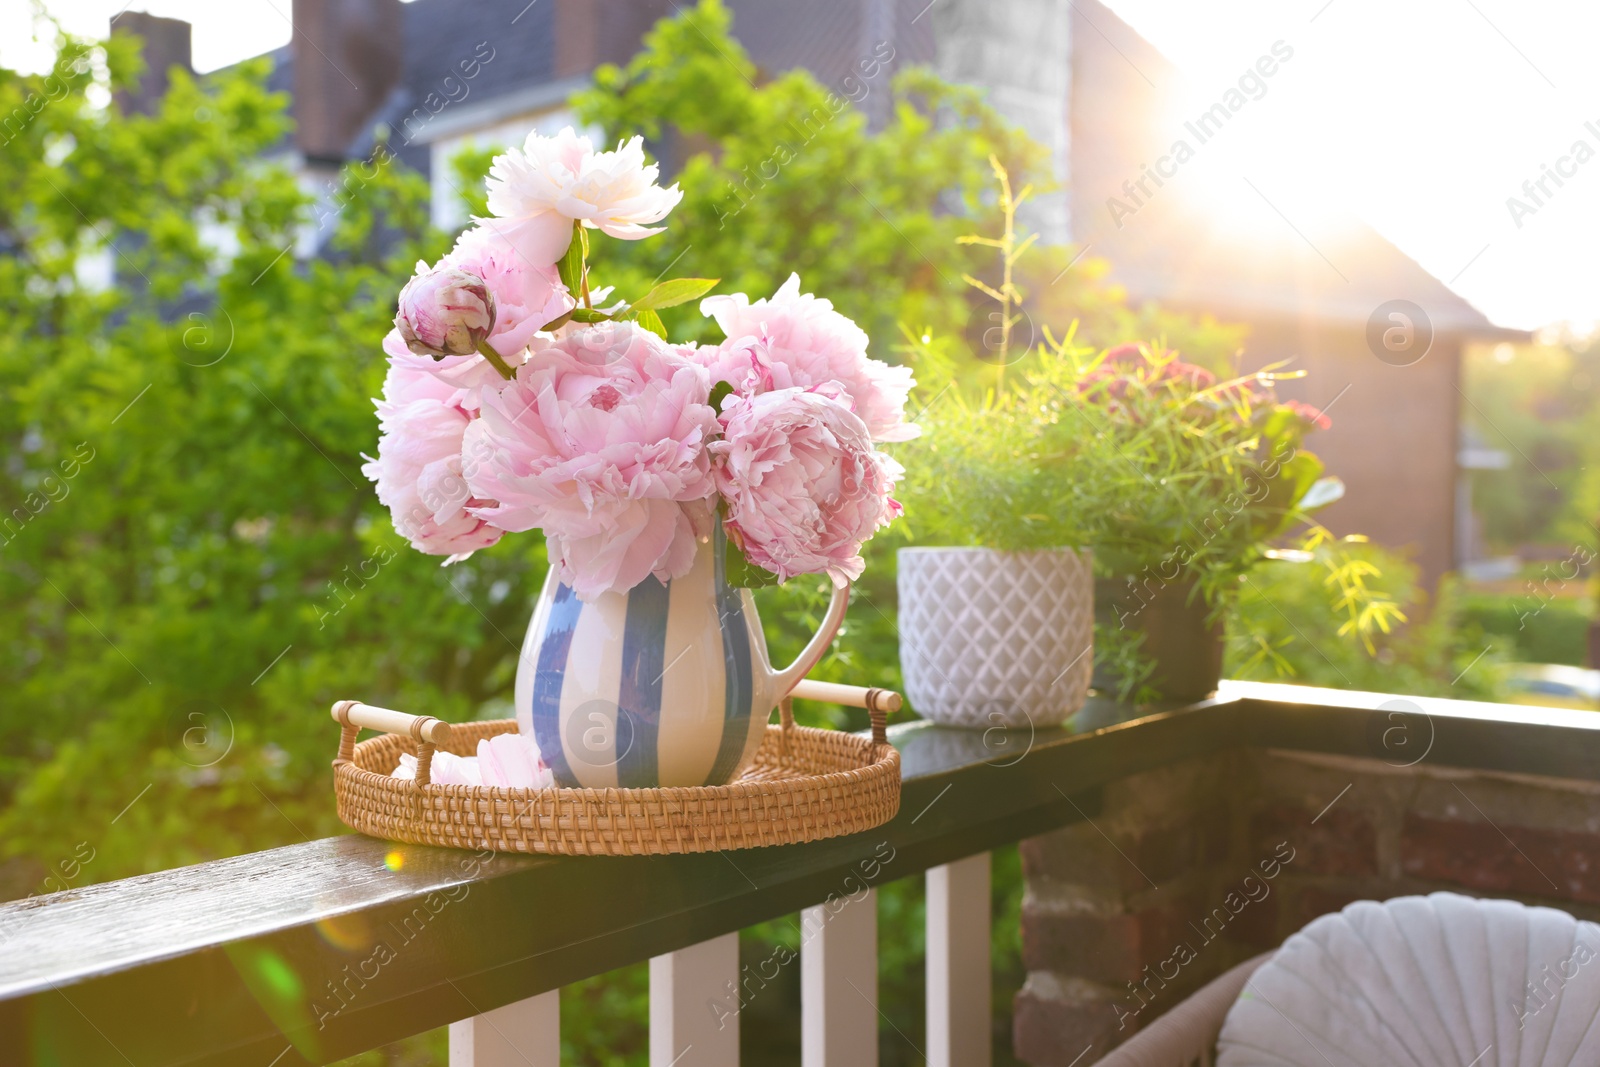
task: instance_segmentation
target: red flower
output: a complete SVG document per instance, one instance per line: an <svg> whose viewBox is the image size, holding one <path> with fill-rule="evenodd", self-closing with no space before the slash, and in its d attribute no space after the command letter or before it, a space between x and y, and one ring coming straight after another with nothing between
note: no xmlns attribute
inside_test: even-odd
<svg viewBox="0 0 1600 1067"><path fill-rule="evenodd" d="M1214 374L1202 367L1179 360L1175 360L1164 368L1162 378L1170 380L1188 379L1192 387L1199 389L1205 389L1215 384L1216 379Z"/></svg>
<svg viewBox="0 0 1600 1067"><path fill-rule="evenodd" d="M1285 406L1296 415L1307 422L1312 429L1325 430L1331 428L1331 419L1319 409L1313 406L1297 400L1285 401Z"/></svg>

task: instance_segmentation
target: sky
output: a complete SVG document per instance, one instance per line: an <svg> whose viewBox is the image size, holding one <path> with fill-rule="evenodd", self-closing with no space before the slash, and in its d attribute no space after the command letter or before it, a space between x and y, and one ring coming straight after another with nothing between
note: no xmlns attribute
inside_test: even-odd
<svg viewBox="0 0 1600 1067"><path fill-rule="evenodd" d="M1600 39L1600 5L1584 0L1256 0L1108 0L1110 7L1179 68L1183 79L1174 89L1174 126L1213 103L1277 40L1291 45L1295 58L1271 79L1268 94L1241 112L1207 165L1251 175L1289 218L1307 225L1320 203L1353 212L1501 325L1533 329L1565 321L1587 333L1600 317L1600 65L1594 61L1594 42ZM208 71L288 42L290 0L133 0L133 8L192 22L196 69ZM29 3L0 0L0 62L24 69L46 69L50 52L29 42ZM46 0L46 6L74 33L101 35L122 0ZM1566 171L1557 185L1545 167Z"/></svg>
<svg viewBox="0 0 1600 1067"><path fill-rule="evenodd" d="M1274 0L1216 0L1203 4L1174 0L1109 0L1109 6L1183 71L1178 107L1187 116L1204 110L1278 39L1294 48L1294 60L1281 66L1265 97L1243 109L1227 129L1231 163L1266 190L1293 189L1296 208L1277 202L1296 222L1320 200L1352 211L1500 325L1531 329L1566 321L1587 332L1600 317L1600 66L1594 62L1594 43L1600 39L1600 6L1587 0ZM1543 177L1546 184L1537 204L1521 187ZM1546 165L1571 172L1558 185L1543 171ZM1512 196L1530 209L1512 211Z"/></svg>

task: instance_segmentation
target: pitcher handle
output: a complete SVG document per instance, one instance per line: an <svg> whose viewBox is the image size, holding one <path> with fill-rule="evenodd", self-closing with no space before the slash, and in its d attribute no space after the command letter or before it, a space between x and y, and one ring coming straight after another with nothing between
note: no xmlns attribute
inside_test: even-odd
<svg viewBox="0 0 1600 1067"><path fill-rule="evenodd" d="M849 601L850 583L834 587L828 608L820 628L791 665L773 674L775 699L780 700L789 695L794 688L822 658L833 641L843 621Z"/></svg>

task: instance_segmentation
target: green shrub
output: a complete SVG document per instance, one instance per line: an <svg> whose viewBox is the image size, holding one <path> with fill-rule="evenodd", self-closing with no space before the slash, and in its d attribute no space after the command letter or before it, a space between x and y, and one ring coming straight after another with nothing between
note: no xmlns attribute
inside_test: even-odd
<svg viewBox="0 0 1600 1067"><path fill-rule="evenodd" d="M1462 597L1462 617L1464 622L1479 628L1503 647L1507 658L1521 662L1588 666L1588 630L1592 619L1592 600L1559 598L1542 601L1534 597L1470 592Z"/></svg>
<svg viewBox="0 0 1600 1067"><path fill-rule="evenodd" d="M1334 688L1469 699L1495 699L1500 669L1507 657L1480 628L1464 619L1457 587L1448 579L1431 607L1417 580L1417 568L1395 553L1370 544L1345 540L1320 544L1306 561L1271 560L1240 580L1236 611L1228 618L1224 677L1252 680L1281 681ZM1382 572L1388 599L1404 614L1405 625L1370 626L1359 635L1359 614L1334 615L1328 611L1329 593L1375 572Z"/></svg>
<svg viewBox="0 0 1600 1067"><path fill-rule="evenodd" d="M174 73L171 92L153 116L119 115L110 99L138 75L129 41L60 43L105 57L108 82L89 64L0 151L7 253L0 257L0 309L12 340L0 348L0 512L24 511L0 546L0 680L17 715L0 716L0 887L8 897L44 891L43 875L87 839L95 853L73 884L101 881L343 832L333 810L329 763L337 735L325 709L348 695L451 719L505 714L520 640L546 564L538 538L515 537L448 569L402 545L358 467L378 436L371 404L384 370L379 346L413 263L441 255L451 238L429 226L428 184L386 155L346 168L331 185L333 211L319 219L291 173L269 160L288 130L285 98L268 93L266 60L197 80ZM692 241L683 261L738 265L722 288L769 294L791 269L875 331L885 352L898 318L965 328L966 297L941 285L972 266L972 252L947 239L973 225L941 204L983 215L991 152L1025 171L1039 152L965 91L912 72L902 80L905 105L880 133L847 108L722 228L730 180L771 151L777 121L827 100L825 89L799 72L755 88L723 66L739 54L721 7L709 3L661 26L640 65L602 75L582 106L611 130L670 113L693 152L678 173L689 196L670 224L683 243L640 242L599 267L620 284L646 283ZM571 1058L588 1062L644 1062L641 967L574 985L563 1013ZM892 550L879 546L829 676L896 686ZM776 658L791 656L814 623L814 592L801 582L761 592ZM362 1065L443 1062L439 1032L352 1059ZM96 291L76 276L77 256L106 249L113 234L119 286ZM0 69L0 114L17 109L40 80ZM885 944L913 945L914 904L887 908ZM330 255L303 263L290 251L306 221L317 223ZM883 1004L898 1019L918 1010L891 981ZM205 235L225 229L237 246L224 256ZM668 320L680 337L699 324L684 310ZM481 178L482 158L462 160L463 177ZM857 726L858 716L806 709Z"/></svg>

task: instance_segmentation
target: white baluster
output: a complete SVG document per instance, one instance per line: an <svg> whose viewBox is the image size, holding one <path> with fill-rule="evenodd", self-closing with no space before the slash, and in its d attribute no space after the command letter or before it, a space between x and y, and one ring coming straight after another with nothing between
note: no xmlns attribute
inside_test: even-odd
<svg viewBox="0 0 1600 1067"><path fill-rule="evenodd" d="M739 940L736 932L650 959L650 1067L739 1067Z"/></svg>
<svg viewBox="0 0 1600 1067"><path fill-rule="evenodd" d="M991 1007L992 987L990 947L991 929L990 854L986 852L928 870L926 886L926 968L928 1067L988 1067L991 1063Z"/></svg>
<svg viewBox="0 0 1600 1067"><path fill-rule="evenodd" d="M802 1067L876 1067L878 1062L877 961L876 891L868 890L863 897L839 899L806 909L802 914Z"/></svg>
<svg viewBox="0 0 1600 1067"><path fill-rule="evenodd" d="M559 1067L559 989L551 991L451 1024L449 1031L449 1067Z"/></svg>

